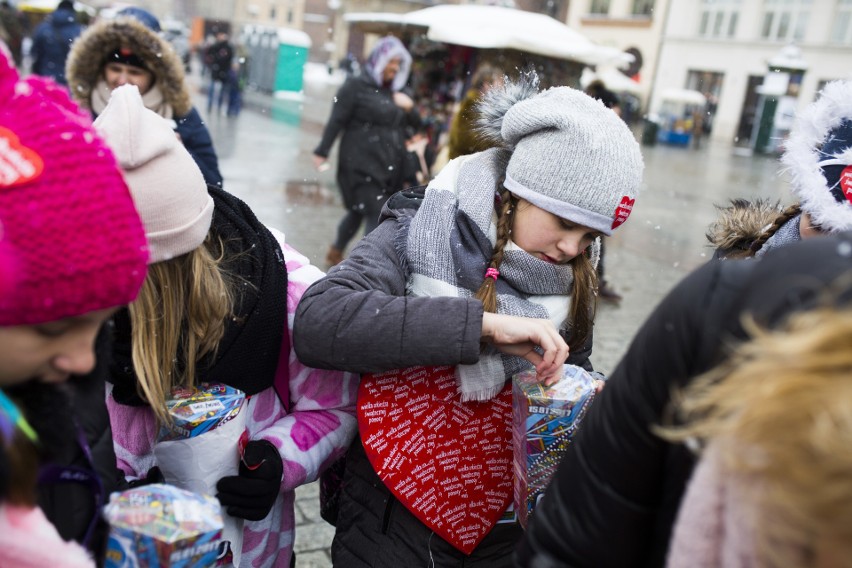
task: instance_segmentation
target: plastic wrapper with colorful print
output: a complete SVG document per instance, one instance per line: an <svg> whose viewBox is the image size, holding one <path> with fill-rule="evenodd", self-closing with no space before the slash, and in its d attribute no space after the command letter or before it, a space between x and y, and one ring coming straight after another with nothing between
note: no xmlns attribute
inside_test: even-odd
<svg viewBox="0 0 852 568"><path fill-rule="evenodd" d="M572 365L564 365L562 379L547 388L538 381L534 370L525 371L514 376L513 381L513 442L514 464L514 502L519 522L525 527L539 499L543 494L595 395L598 381L582 368Z"/></svg>
<svg viewBox="0 0 852 568"><path fill-rule="evenodd" d="M112 494L103 514L110 525L110 530L105 563L106 568L203 568L216 566L221 542L223 522L218 501L212 497L201 495L163 484L152 484Z"/></svg>
<svg viewBox="0 0 852 568"><path fill-rule="evenodd" d="M161 427L157 443L154 447L155 458L166 482L186 490L207 495L216 495L216 483L223 477L238 475L241 446L245 441L246 412L242 411L245 401L244 392L226 385L203 383L193 388L177 388L166 402L172 424ZM244 520L223 513L224 525L222 539L227 545L220 560L229 561L238 567L241 556Z"/></svg>

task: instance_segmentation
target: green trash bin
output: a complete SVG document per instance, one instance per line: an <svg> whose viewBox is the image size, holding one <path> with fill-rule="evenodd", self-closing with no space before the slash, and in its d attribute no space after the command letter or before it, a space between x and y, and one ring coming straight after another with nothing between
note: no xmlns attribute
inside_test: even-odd
<svg viewBox="0 0 852 568"><path fill-rule="evenodd" d="M287 28L278 28L278 35L279 44L275 78L273 88L276 95L299 93L303 90L303 82L304 66L307 60L311 42L310 37L303 31Z"/></svg>
<svg viewBox="0 0 852 568"><path fill-rule="evenodd" d="M659 124L653 120L646 118L644 121L642 136L642 145L649 146L654 146L657 142L659 130Z"/></svg>

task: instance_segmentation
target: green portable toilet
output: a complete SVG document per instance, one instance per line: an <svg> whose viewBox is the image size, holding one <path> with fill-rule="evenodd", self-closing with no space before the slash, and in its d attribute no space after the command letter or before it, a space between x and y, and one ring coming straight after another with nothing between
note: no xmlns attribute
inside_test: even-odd
<svg viewBox="0 0 852 568"><path fill-rule="evenodd" d="M302 91L303 87L303 81L304 65L307 60L311 41L307 33L299 30L287 28L278 28L277 33L279 45L275 79L273 89L275 96L287 98Z"/></svg>

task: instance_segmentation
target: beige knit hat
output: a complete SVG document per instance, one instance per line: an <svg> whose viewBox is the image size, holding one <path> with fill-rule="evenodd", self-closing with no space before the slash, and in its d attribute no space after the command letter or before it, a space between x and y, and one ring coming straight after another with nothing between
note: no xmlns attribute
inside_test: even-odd
<svg viewBox="0 0 852 568"><path fill-rule="evenodd" d="M125 85L114 90L107 106L94 122L95 127L107 141L123 170L137 209L144 224L150 249L149 265L188 253L202 244L210 227L214 206L200 170L167 121L144 106L141 95L135 86Z"/></svg>

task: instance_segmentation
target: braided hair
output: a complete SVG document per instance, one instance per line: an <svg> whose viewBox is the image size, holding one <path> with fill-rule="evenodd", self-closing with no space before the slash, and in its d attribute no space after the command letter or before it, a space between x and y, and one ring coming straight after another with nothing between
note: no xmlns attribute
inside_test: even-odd
<svg viewBox="0 0 852 568"><path fill-rule="evenodd" d="M597 274L589 258L588 253L583 253L571 260L574 275L573 298L570 302L569 319L572 323L572 331L570 335L569 348L579 350L584 346L592 331L595 309L595 302L597 286ZM496 241L493 254L487 268L498 270L503 260L505 248L511 237L514 216L519 200L502 186L502 179L498 183L499 198L497 208ZM484 312L497 313L497 304L496 279L487 274L473 297L482 301Z"/></svg>
<svg viewBox="0 0 852 568"><path fill-rule="evenodd" d="M752 243L749 248L748 256L754 256L773 235L785 224L790 220L798 215L802 213L801 205L797 203L788 207L781 211L770 226L756 239Z"/></svg>

